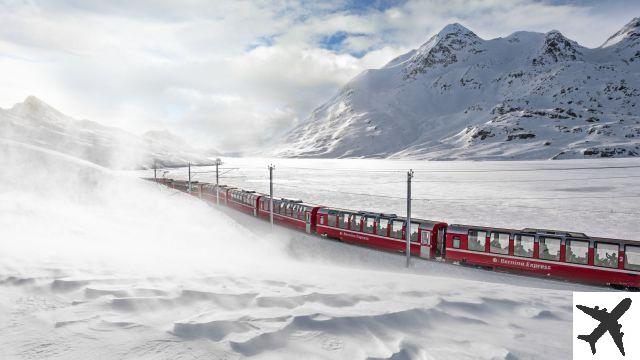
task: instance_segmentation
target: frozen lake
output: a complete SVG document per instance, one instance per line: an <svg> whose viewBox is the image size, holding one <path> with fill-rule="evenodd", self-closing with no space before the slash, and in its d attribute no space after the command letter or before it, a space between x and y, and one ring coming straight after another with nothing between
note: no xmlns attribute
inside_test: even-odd
<svg viewBox="0 0 640 360"><path fill-rule="evenodd" d="M412 216L455 223L514 228L543 228L583 232L593 236L615 237L640 240L640 159L610 159L554 161L446 162L344 159L289 159L223 158L220 183L265 193L269 191L267 166L274 163L274 196L302 199L307 202L351 209L402 214L406 214L406 182L408 169L415 170L412 187L413 201ZM215 182L215 172L197 173L215 170L215 167L193 167L193 180ZM165 176L186 179L187 169L171 169Z"/></svg>

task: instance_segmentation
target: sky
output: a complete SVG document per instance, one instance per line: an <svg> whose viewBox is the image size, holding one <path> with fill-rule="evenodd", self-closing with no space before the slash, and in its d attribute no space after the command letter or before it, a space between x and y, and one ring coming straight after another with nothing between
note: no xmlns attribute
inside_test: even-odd
<svg viewBox="0 0 640 360"><path fill-rule="evenodd" d="M244 151L278 139L278 135L306 119L312 110L326 101L343 85L363 70L382 66L393 58L420 45L448 23L459 22L487 40L522 30L544 32L556 29L584 46L597 47L634 17L640 16L640 1L552 0L546 1L524 0L259 0L253 1L231 0L114 0L110 1L88 0L0 0L0 108L7 108L32 94L66 114L79 119L89 119L140 134L148 130L168 130L181 136L196 146L231 151Z"/></svg>

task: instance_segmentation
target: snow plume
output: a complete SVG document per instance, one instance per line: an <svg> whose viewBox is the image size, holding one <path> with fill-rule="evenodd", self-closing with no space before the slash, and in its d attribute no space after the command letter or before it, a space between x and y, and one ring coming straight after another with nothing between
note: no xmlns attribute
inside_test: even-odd
<svg viewBox="0 0 640 360"><path fill-rule="evenodd" d="M0 227L3 233L0 242L1 265L45 264L55 262L76 268L106 268L121 271L179 274L235 268L260 267L264 259L282 258L282 253L268 243L252 235L225 215L194 198L139 180L63 154L3 139L0 146L2 172L0 176Z"/></svg>

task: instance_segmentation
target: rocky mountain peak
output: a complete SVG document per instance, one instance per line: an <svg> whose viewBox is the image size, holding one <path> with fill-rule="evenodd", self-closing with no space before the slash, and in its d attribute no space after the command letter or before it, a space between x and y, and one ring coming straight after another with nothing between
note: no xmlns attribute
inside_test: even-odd
<svg viewBox="0 0 640 360"><path fill-rule="evenodd" d="M482 41L477 35L465 27L457 23L453 23L446 26L419 48L413 56L409 59L408 64L405 69L405 79L410 79L415 78L417 74L426 72L428 68L439 66L445 67L455 63L466 56L462 53L474 53L483 52L478 48Z"/></svg>
<svg viewBox="0 0 640 360"><path fill-rule="evenodd" d="M444 37L450 35L475 35L473 32L464 26L458 23L447 24L440 32L438 32L437 36L442 37Z"/></svg>
<svg viewBox="0 0 640 360"><path fill-rule="evenodd" d="M540 55L532 60L532 65L537 66L560 62L582 60L582 55L581 46L573 41L568 39L557 30L553 30L545 34L543 46Z"/></svg>
<svg viewBox="0 0 640 360"><path fill-rule="evenodd" d="M635 43L640 42L640 16L633 19L618 31L606 40L601 47L607 47L615 45L625 40L630 41L635 44Z"/></svg>
<svg viewBox="0 0 640 360"><path fill-rule="evenodd" d="M9 111L22 117L28 119L35 119L47 121L59 121L67 118L67 117L51 106L35 96L29 95L23 102L15 104Z"/></svg>

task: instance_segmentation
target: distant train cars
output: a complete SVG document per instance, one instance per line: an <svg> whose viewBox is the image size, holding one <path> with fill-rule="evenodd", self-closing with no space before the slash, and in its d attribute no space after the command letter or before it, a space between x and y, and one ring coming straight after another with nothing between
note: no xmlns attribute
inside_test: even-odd
<svg viewBox="0 0 640 360"><path fill-rule="evenodd" d="M350 210L331 208L320 208L317 214L316 225L316 233L322 236L337 239L342 241L391 251L406 252L406 218L400 217L394 214L388 214L374 213L362 211L356 212ZM447 224L445 223L412 218L410 228L410 251L412 255L427 258L441 257L444 244L444 238Z"/></svg>
<svg viewBox="0 0 640 360"><path fill-rule="evenodd" d="M274 223L280 225L309 233L315 233L316 229L315 217L320 207L316 205L307 204L299 200L280 198L282 199L273 199L274 213ZM270 220L270 201L269 196L262 196L258 203L258 216L263 219Z"/></svg>
<svg viewBox="0 0 640 360"><path fill-rule="evenodd" d="M591 284L606 285L637 290L640 286L640 242L636 241L590 237L582 233L540 229L511 229L452 224L443 222L412 218L410 228L406 228L406 218L391 214L360 211L315 205L297 199L273 198L274 224L344 242L394 252L406 252L406 233L409 232L411 255L427 259L439 259L454 263L530 275L548 277ZM268 195L227 186L192 182L190 192L188 182L179 180L157 179L157 182L172 188L189 193L213 204L218 203L236 210L268 221L270 217L270 199Z"/></svg>

